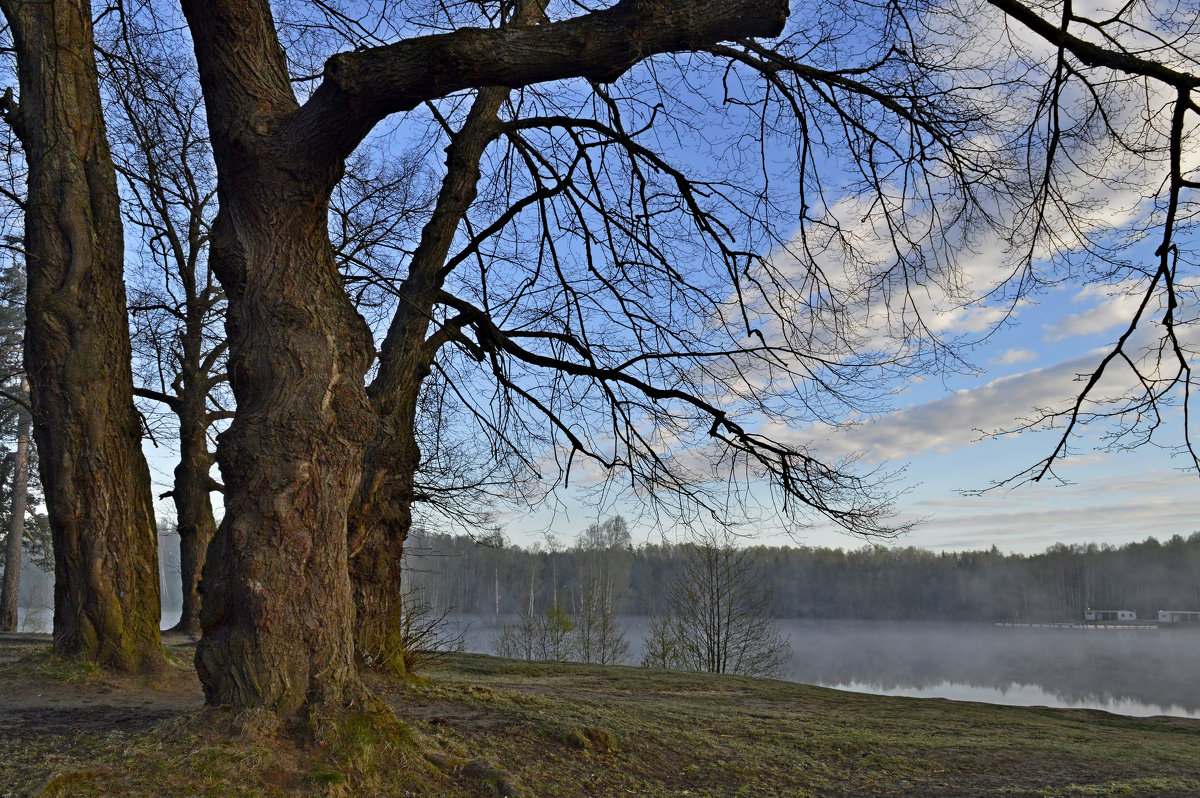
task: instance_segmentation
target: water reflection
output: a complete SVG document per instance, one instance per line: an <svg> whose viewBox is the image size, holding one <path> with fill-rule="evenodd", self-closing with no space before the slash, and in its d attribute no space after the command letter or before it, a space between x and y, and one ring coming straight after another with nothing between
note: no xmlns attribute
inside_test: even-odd
<svg viewBox="0 0 1200 798"><path fill-rule="evenodd" d="M792 622L785 624L792 637L794 656L790 678L802 682L896 695L934 696L1005 704L1095 708L1131 715L1166 714L1200 718L1200 690L1196 689L1194 665L1200 653L1200 632L1171 630L1000 629L968 624L817 622Z"/></svg>
<svg viewBox="0 0 1200 798"><path fill-rule="evenodd" d="M1200 718L1200 713L1194 712L1179 704L1164 706L1126 698L1072 700L1046 691L1036 685L1014 684L997 688L944 681L934 685L919 687L886 686L880 683L852 682L827 686L849 691L885 695L924 698L939 698L1013 706L1101 709L1118 714L1142 717L1161 715Z"/></svg>
<svg viewBox="0 0 1200 798"><path fill-rule="evenodd" d="M805 621L786 620L780 623L794 650L788 678L794 681L879 694L945 698L1011 705L1100 709L1133 716L1168 715L1200 718L1200 691L1196 687L1194 663L1200 660L1200 630L1089 631L1078 629L998 629L988 625L908 622ZM491 653L490 643L505 618L461 617L469 651ZM647 618L622 618L634 664L640 660Z"/></svg>

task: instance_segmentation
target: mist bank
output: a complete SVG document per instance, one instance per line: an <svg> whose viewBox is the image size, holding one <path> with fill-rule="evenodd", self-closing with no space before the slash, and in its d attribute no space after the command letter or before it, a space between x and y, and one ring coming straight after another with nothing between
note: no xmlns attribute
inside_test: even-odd
<svg viewBox="0 0 1200 798"><path fill-rule="evenodd" d="M996 628L990 625L946 622L910 622L787 619L775 622L780 634L790 641L791 656L780 677L790 681L877 694L946 698L1007 705L1097 709L1133 716L1170 715L1200 719L1200 693L1195 688L1195 664L1200 658L1200 635L1145 629L1104 630ZM513 619L488 615L451 618L467 652L492 654L501 626ZM625 664L640 664L650 618L622 617L619 621L631 649Z"/></svg>
<svg viewBox="0 0 1200 798"><path fill-rule="evenodd" d="M1135 610L1140 618L1153 618L1159 609L1200 610L1200 532L1161 541L1153 538L1120 546L1056 544L1040 554L1006 554L996 550L937 553L915 548L862 547L858 549L749 546L770 598L771 611L779 618L846 620L1017 621L1081 620L1086 608ZM555 551L511 545L495 534L485 540L417 531L409 539L406 584L431 606L473 615L539 612L556 605L570 612L578 600L580 579L601 559L613 586L614 611L622 615L652 616L665 611L667 586L683 569L689 544L649 544L633 547L625 540L580 539L575 546Z"/></svg>

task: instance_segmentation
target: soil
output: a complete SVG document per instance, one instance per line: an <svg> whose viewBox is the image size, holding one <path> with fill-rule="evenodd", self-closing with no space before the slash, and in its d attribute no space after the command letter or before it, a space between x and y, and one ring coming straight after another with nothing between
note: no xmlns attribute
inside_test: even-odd
<svg viewBox="0 0 1200 798"><path fill-rule="evenodd" d="M153 679L117 679L109 676L93 681L71 681L21 674L5 676L0 694L0 737L11 735L71 735L88 732L137 731L184 712L199 709L203 704L203 695L192 671L181 668ZM14 662L38 649L51 645L50 635L21 633L0 633L0 663ZM164 643L181 658L187 656L194 643L185 636L164 636Z"/></svg>

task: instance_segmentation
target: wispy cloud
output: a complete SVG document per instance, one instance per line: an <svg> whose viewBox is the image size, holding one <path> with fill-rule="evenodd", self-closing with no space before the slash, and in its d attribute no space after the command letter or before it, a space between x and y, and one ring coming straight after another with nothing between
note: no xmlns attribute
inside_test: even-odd
<svg viewBox="0 0 1200 798"><path fill-rule="evenodd" d="M1009 365L1026 362L1035 361L1038 357L1037 353L1026 349L1009 349L988 361L990 365Z"/></svg>
<svg viewBox="0 0 1200 798"><path fill-rule="evenodd" d="M1115 544L1152 536L1162 539L1178 534L1188 535L1200 526L1196 520L1194 504L1190 499L1197 487L1196 474L1153 470L1140 474L1114 474L1067 486L1029 485L1010 491L976 497L958 497L918 502L911 508L914 514L926 518L919 531L923 545L951 550L986 548L994 545L1006 550L1039 551L1056 542L1109 542Z"/></svg>
<svg viewBox="0 0 1200 798"><path fill-rule="evenodd" d="M908 407L854 426L840 428L822 427L791 431L778 429L769 430L770 434L797 441L816 441L817 448L829 457L862 453L867 461L906 460L927 451L939 451L976 442L987 432L1010 427L1018 420L1027 417L1036 408L1060 404L1078 389L1077 376L1095 367L1097 360L1091 356L1084 356L1039 369L997 379L977 388L961 391L933 401Z"/></svg>
<svg viewBox="0 0 1200 798"><path fill-rule="evenodd" d="M1045 327L1044 338L1048 341L1058 341L1069 337L1096 334L1123 325L1127 325L1135 313L1141 297L1121 294L1106 299L1099 304L1080 313L1070 314L1054 324Z"/></svg>

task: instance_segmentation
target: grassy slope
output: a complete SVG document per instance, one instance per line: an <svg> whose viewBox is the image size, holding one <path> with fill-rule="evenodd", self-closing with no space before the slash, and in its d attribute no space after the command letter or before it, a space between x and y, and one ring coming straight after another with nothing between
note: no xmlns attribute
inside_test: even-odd
<svg viewBox="0 0 1200 798"><path fill-rule="evenodd" d="M507 789L534 796L702 795L723 796L935 796L1200 795L1200 721L1125 718L1095 711L1030 709L861 695L774 681L650 671L635 668L515 663L477 655L460 655L430 670L422 683L373 682L373 688L408 721L399 734L364 716L323 734L321 744L294 747L254 719L176 709L161 720L119 723L125 731L93 723L84 733L20 734L0 723L0 795L459 795L492 795ZM79 678L143 705L196 693L186 672L155 686L124 684L27 661L0 666L0 693L16 689L54 692L64 679ZM235 726L241 733L231 742L227 732Z"/></svg>

